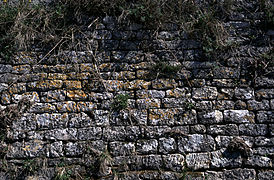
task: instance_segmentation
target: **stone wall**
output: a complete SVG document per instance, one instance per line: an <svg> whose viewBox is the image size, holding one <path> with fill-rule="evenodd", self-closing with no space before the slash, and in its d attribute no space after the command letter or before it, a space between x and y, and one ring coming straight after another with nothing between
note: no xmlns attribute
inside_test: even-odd
<svg viewBox="0 0 274 180"><path fill-rule="evenodd" d="M1 145L0 179L48 179L70 177L74 179L82 179L90 177L97 179L223 179L273 179L274 129L274 97L273 60L263 61L263 55L272 49L273 31L257 29L262 18L261 13L245 14L238 12L229 17L225 25L231 32L230 40L238 44L224 59L212 61L203 54L200 42L191 38L179 27L169 24L159 30L147 29L139 24L119 25L116 18L106 16L84 31L90 39L90 49L83 51L61 51L50 56L37 52L18 52L11 61L0 60L0 87L1 95L0 108L2 112L1 125L6 129L1 131L3 137ZM128 98L127 108L115 109L115 104L124 103L119 97ZM154 68L164 66L180 67L179 71L172 72ZM253 35L256 30L262 32L256 38Z"/></svg>

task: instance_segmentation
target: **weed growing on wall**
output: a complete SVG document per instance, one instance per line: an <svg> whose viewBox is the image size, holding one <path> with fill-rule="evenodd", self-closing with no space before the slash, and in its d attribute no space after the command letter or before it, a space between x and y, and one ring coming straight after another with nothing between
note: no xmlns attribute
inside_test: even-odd
<svg viewBox="0 0 274 180"><path fill-rule="evenodd" d="M54 179L55 180L69 180L72 174L72 171L65 168L60 168L57 173L57 174Z"/></svg>
<svg viewBox="0 0 274 180"><path fill-rule="evenodd" d="M181 71L181 66L171 65L166 62L159 62L157 63L151 67L151 75L155 74L154 75L154 76L156 75L157 77L161 77L165 78L173 76L177 76L176 75L179 71L180 69Z"/></svg>
<svg viewBox="0 0 274 180"><path fill-rule="evenodd" d="M127 108L128 107L128 103L129 95L127 94L120 94L116 96L115 97L111 105L111 109L114 111L117 111L118 112L122 110Z"/></svg>
<svg viewBox="0 0 274 180"><path fill-rule="evenodd" d="M23 173L27 175L30 175L36 173L34 172L38 170L38 167L35 159L26 159L28 160L24 160L23 163Z"/></svg>

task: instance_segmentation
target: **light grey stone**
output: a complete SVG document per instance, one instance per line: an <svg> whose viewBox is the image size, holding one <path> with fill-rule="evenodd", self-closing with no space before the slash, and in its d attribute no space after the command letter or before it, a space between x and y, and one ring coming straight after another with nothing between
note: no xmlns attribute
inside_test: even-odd
<svg viewBox="0 0 274 180"><path fill-rule="evenodd" d="M100 127L90 127L86 128L82 128L78 129L78 133L77 133L79 141L80 140L97 140L101 139L102 135L102 128Z"/></svg>
<svg viewBox="0 0 274 180"><path fill-rule="evenodd" d="M184 160L185 160L184 156L180 154L171 154L167 155L163 155L163 159L164 167L168 169L169 170L177 172L181 172L183 168L184 164Z"/></svg>
<svg viewBox="0 0 274 180"><path fill-rule="evenodd" d="M136 151L141 154L144 154L157 153L158 147L158 141L154 139L149 139L151 140L138 140L136 146Z"/></svg>
<svg viewBox="0 0 274 180"><path fill-rule="evenodd" d="M201 88L193 88L193 91L192 98L199 100L211 100L216 99L218 94L217 89L216 87L205 87Z"/></svg>
<svg viewBox="0 0 274 180"><path fill-rule="evenodd" d="M71 140L73 141L78 140L77 133L77 129L73 128L67 128L65 129L61 129L49 130L45 132L45 138L48 140L58 140L67 141Z"/></svg>
<svg viewBox="0 0 274 180"><path fill-rule="evenodd" d="M274 97L274 89L259 89L261 90L257 90L256 93L255 92L257 98L260 99L273 99Z"/></svg>
<svg viewBox="0 0 274 180"><path fill-rule="evenodd" d="M187 167L188 167L194 170L208 169L210 167L210 163L211 159L210 153L191 153L186 155L186 161Z"/></svg>
<svg viewBox="0 0 274 180"><path fill-rule="evenodd" d="M192 125L194 126L190 126L190 133L193 134L202 134L206 133L206 126L204 125Z"/></svg>
<svg viewBox="0 0 274 180"><path fill-rule="evenodd" d="M242 158L240 154L241 153L230 153L225 150L227 149L222 149L217 151L211 152L212 159L211 162L211 168L228 168L228 167L232 168L241 167L242 163Z"/></svg>
<svg viewBox="0 0 274 180"><path fill-rule="evenodd" d="M225 170L224 173L224 178L227 179L235 180L237 179L254 180L256 179L256 171L253 169L249 169L243 168L245 169L241 169Z"/></svg>
<svg viewBox="0 0 274 180"><path fill-rule="evenodd" d="M251 100L247 101L247 104L248 110L268 110L270 109L270 105L268 100L263 100L259 102L259 101L254 100Z"/></svg>
<svg viewBox="0 0 274 180"><path fill-rule="evenodd" d="M269 180L274 178L274 171L272 170L265 170L267 171L262 171L258 173L258 179L261 180Z"/></svg>
<svg viewBox="0 0 274 180"><path fill-rule="evenodd" d="M223 113L220 111L217 110L213 111L209 111L199 112L198 115L199 122L203 124L218 124L223 122Z"/></svg>
<svg viewBox="0 0 274 180"><path fill-rule="evenodd" d="M224 113L224 121L226 122L235 123L239 124L237 123L253 123L255 122L254 117L255 119L255 116L253 112L246 110L225 110Z"/></svg>
<svg viewBox="0 0 274 180"><path fill-rule="evenodd" d="M268 168L272 167L272 160L270 158L262 156L256 155L251 156L253 157L248 157L247 161L244 163L248 166L256 167L257 168L268 167Z"/></svg>
<svg viewBox="0 0 274 180"><path fill-rule="evenodd" d="M185 153L186 152L205 152L215 150L215 144L214 140L212 136L208 135L192 134L187 137L179 138L178 142L178 146L179 152Z"/></svg>
<svg viewBox="0 0 274 180"><path fill-rule="evenodd" d="M66 156L78 156L83 154L84 152L84 145L82 143L74 142L76 143L70 142L69 142L65 144L64 147L64 151Z"/></svg>
<svg viewBox="0 0 274 180"><path fill-rule="evenodd" d="M258 111L257 114L257 121L260 123L274 123L274 112L272 111Z"/></svg>
<svg viewBox="0 0 274 180"><path fill-rule="evenodd" d="M159 152L165 154L171 153L176 151L176 142L174 138L160 138L159 141Z"/></svg>
<svg viewBox="0 0 274 180"><path fill-rule="evenodd" d="M257 136L262 136L267 134L268 133L268 129L266 124L243 124L239 125L239 131L240 135Z"/></svg>
<svg viewBox="0 0 274 180"><path fill-rule="evenodd" d="M232 136L239 135L239 133L238 126L235 124L227 124L225 125L210 125L207 129L207 133L213 135L230 135Z"/></svg>
<svg viewBox="0 0 274 180"><path fill-rule="evenodd" d="M110 153L114 156L127 156L131 155L136 152L135 144L131 142L120 142L116 141L114 142L110 142L109 146L110 148Z"/></svg>
<svg viewBox="0 0 274 180"><path fill-rule="evenodd" d="M63 143L62 141L58 141L56 142L55 142L51 144L48 146L47 157L51 158L62 157L64 155L63 148Z"/></svg>
<svg viewBox="0 0 274 180"><path fill-rule="evenodd" d="M236 88L235 91L235 96L237 99L246 100L253 99L254 97L254 90L250 88Z"/></svg>

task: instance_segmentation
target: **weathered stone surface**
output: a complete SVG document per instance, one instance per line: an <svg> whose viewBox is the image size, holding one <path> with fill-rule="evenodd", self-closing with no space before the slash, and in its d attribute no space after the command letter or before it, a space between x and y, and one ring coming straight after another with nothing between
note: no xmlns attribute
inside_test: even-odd
<svg viewBox="0 0 274 180"><path fill-rule="evenodd" d="M206 126L202 125L193 125L195 126L190 126L190 133L195 134L201 134L206 133Z"/></svg>
<svg viewBox="0 0 274 180"><path fill-rule="evenodd" d="M225 125L210 125L207 129L207 133L213 135L239 135L239 133L238 126L234 124L227 124Z"/></svg>
<svg viewBox="0 0 274 180"><path fill-rule="evenodd" d="M41 102L51 102L64 101L66 96L66 91L62 90L52 90L54 91L42 92L41 93Z"/></svg>
<svg viewBox="0 0 274 180"><path fill-rule="evenodd" d="M47 90L59 89L61 88L63 84L62 80L46 80L44 81L39 81L28 83L27 82L27 86L29 89L36 90L46 91Z"/></svg>
<svg viewBox="0 0 274 180"><path fill-rule="evenodd" d="M21 74L30 73L31 71L31 66L29 65L19 65L17 66L13 66L12 73L17 74Z"/></svg>
<svg viewBox="0 0 274 180"><path fill-rule="evenodd" d="M177 84L174 79L160 79L158 80L154 80L152 83L152 88L161 90L168 89L176 88Z"/></svg>
<svg viewBox="0 0 274 180"><path fill-rule="evenodd" d="M137 140L141 133L139 127L135 126L129 126L125 127L121 126L113 126L115 127L105 128L103 130L103 137L105 140L114 141L132 140Z"/></svg>
<svg viewBox="0 0 274 180"><path fill-rule="evenodd" d="M274 171L272 170L268 170L266 171L262 171L258 173L258 179L262 180L266 180L273 179L274 177Z"/></svg>
<svg viewBox="0 0 274 180"><path fill-rule="evenodd" d="M84 152L84 145L82 143L78 143L68 142L68 143L64 145L64 151L66 156L78 156L83 154Z"/></svg>
<svg viewBox="0 0 274 180"><path fill-rule="evenodd" d="M246 102L245 102L241 100L237 100L235 103L235 109L241 110L242 108L242 110L246 109L247 105Z"/></svg>
<svg viewBox="0 0 274 180"><path fill-rule="evenodd" d="M104 110L94 110L93 116L95 123L94 125L99 126L104 126L109 125L109 112Z"/></svg>
<svg viewBox="0 0 274 180"><path fill-rule="evenodd" d="M158 155L145 155L147 156L142 156L142 163L141 165L146 169L160 169L158 168L163 167L163 161L162 156Z"/></svg>
<svg viewBox="0 0 274 180"><path fill-rule="evenodd" d="M193 88L193 91L192 98L199 100L209 100L216 99L218 94L216 87L204 87L202 88Z"/></svg>
<svg viewBox="0 0 274 180"><path fill-rule="evenodd" d="M169 155L164 155L162 156L163 158L164 167L169 170L174 171L181 172L182 168L183 170L184 165L184 161L185 159L183 155L179 154L171 154Z"/></svg>
<svg viewBox="0 0 274 180"><path fill-rule="evenodd" d="M270 104L271 110L274 110L274 99L272 99L271 101L270 99Z"/></svg>
<svg viewBox="0 0 274 180"><path fill-rule="evenodd" d="M145 98L147 99L138 99L137 101L137 105L138 109L145 109L160 108L161 106L161 101L158 99L151 99Z"/></svg>
<svg viewBox="0 0 274 180"><path fill-rule="evenodd" d="M257 114L257 121L260 123L273 123L274 121L274 112L272 111L258 111Z"/></svg>
<svg viewBox="0 0 274 180"><path fill-rule="evenodd" d="M196 124L197 122L197 114L195 110L189 110L191 111L186 111L182 113L180 113L180 117L179 115L178 120L175 121L176 126L177 125L181 125Z"/></svg>
<svg viewBox="0 0 274 180"><path fill-rule="evenodd" d="M18 78L19 80L19 75L17 75L9 73L4 73L6 74L0 74L0 83L10 83L15 82Z"/></svg>
<svg viewBox="0 0 274 180"><path fill-rule="evenodd" d="M80 90L68 90L66 96L67 96L69 100L83 100L87 99L88 96L84 91Z"/></svg>
<svg viewBox="0 0 274 180"><path fill-rule="evenodd" d="M161 99L165 97L165 91L153 90L137 90L136 94L137 96L137 98L157 98Z"/></svg>
<svg viewBox="0 0 274 180"><path fill-rule="evenodd" d="M274 138L273 137L269 138L267 138L262 136L260 137L256 137L255 140L255 145L258 146L273 146L274 144Z"/></svg>
<svg viewBox="0 0 274 180"><path fill-rule="evenodd" d="M205 177L209 178L207 179L211 179L214 180L212 179L217 180L223 180L224 178L224 174L222 172L210 171L206 171L205 173Z"/></svg>
<svg viewBox="0 0 274 180"><path fill-rule="evenodd" d="M190 84L194 87L202 87L206 85L206 83L205 79L194 79L190 81Z"/></svg>
<svg viewBox="0 0 274 180"><path fill-rule="evenodd" d="M263 88L268 87L270 88L274 86L274 79L272 79L264 77L258 77L260 78L256 78L255 82L255 86L258 87L265 87Z"/></svg>
<svg viewBox="0 0 274 180"><path fill-rule="evenodd" d="M84 128L78 129L77 133L79 141L80 140L97 140L101 139L102 135L102 128L100 127L90 127L88 128Z"/></svg>
<svg viewBox="0 0 274 180"><path fill-rule="evenodd" d="M272 160L270 158L262 156L254 155L252 157L248 157L248 158L245 163L246 165L254 167L260 167L258 168L265 167L270 167L268 168L272 167Z"/></svg>
<svg viewBox="0 0 274 180"><path fill-rule="evenodd" d="M269 131L271 136L273 136L274 134L274 124L269 124Z"/></svg>
<svg viewBox="0 0 274 180"><path fill-rule="evenodd" d="M136 145L136 149L137 153L144 154L148 154L157 153L158 147L158 141L154 139L150 139L152 140L138 140Z"/></svg>
<svg viewBox="0 0 274 180"><path fill-rule="evenodd" d="M254 90L250 88L236 88L235 91L235 97L238 99L243 99L241 100L245 99L246 100L255 98L254 97Z"/></svg>
<svg viewBox="0 0 274 180"><path fill-rule="evenodd" d="M217 68L213 68L213 77L216 78L223 79L236 78L234 79L239 78L240 74L240 70L239 68L223 67L219 67Z"/></svg>
<svg viewBox="0 0 274 180"><path fill-rule="evenodd" d="M171 131L171 128L168 126L147 126L142 129L143 133L146 138L155 138L162 137L167 133Z"/></svg>
<svg viewBox="0 0 274 180"><path fill-rule="evenodd" d="M211 85L221 87L234 87L235 85L234 80L232 79L213 79Z"/></svg>
<svg viewBox="0 0 274 180"><path fill-rule="evenodd" d="M187 155L186 156L186 163L188 167L194 170L207 169L210 167L210 159L211 161L210 153L191 153Z"/></svg>
<svg viewBox="0 0 274 180"><path fill-rule="evenodd" d="M186 102L185 98L164 98L162 101L163 106L166 108L185 108L187 104L187 100Z"/></svg>
<svg viewBox="0 0 274 180"><path fill-rule="evenodd" d="M274 89L259 89L261 90L257 90L255 93L257 98L260 99L273 99L274 97Z"/></svg>
<svg viewBox="0 0 274 180"><path fill-rule="evenodd" d="M11 65L0 64L0 73L2 74L6 73L10 73L13 69Z"/></svg>
<svg viewBox="0 0 274 180"><path fill-rule="evenodd" d="M260 136L265 135L269 132L268 131L267 125L263 124L243 124L239 125L239 131L240 135L245 135L256 136Z"/></svg>
<svg viewBox="0 0 274 180"><path fill-rule="evenodd" d="M11 85L8 90L8 92L12 94L16 94L25 93L26 91L26 83L16 83L12 85ZM0 86L0 93L1 91L1 84Z"/></svg>
<svg viewBox="0 0 274 180"><path fill-rule="evenodd" d="M66 141L71 140L73 141L78 140L77 133L77 129L73 128L67 128L65 129L59 129L53 130L49 130L45 132L45 138L48 140L61 140ZM78 138L81 139L81 137Z"/></svg>
<svg viewBox="0 0 274 180"><path fill-rule="evenodd" d="M90 112L97 108L96 104L95 104L91 102L77 102L77 112Z"/></svg>
<svg viewBox="0 0 274 180"><path fill-rule="evenodd" d="M142 110L134 109L130 112L131 114L131 122L138 125L145 125L147 124L147 120L148 114L147 110Z"/></svg>
<svg viewBox="0 0 274 180"><path fill-rule="evenodd" d="M202 112L198 112L198 119L200 123L205 124L218 124L223 122L223 115L221 111L215 110L216 111L212 111L206 112L207 111Z"/></svg>
<svg viewBox="0 0 274 180"><path fill-rule="evenodd" d="M145 89L145 90L149 88L151 86L151 82L146 81L142 80L132 80L134 81L126 82L124 85L124 89L127 90L136 90Z"/></svg>
<svg viewBox="0 0 274 180"><path fill-rule="evenodd" d="M235 142L233 141L234 137L233 136L229 136L229 135L227 136L218 136L215 138L216 144L218 149L225 148L227 148L231 142ZM239 139L243 140L244 143L250 147L252 147L254 143L254 137L246 136L241 136L241 138Z"/></svg>
<svg viewBox="0 0 274 180"><path fill-rule="evenodd" d="M30 141L25 143L17 142L13 143L10 148L8 152L7 150L7 155L5 155L9 158L15 158L15 159L28 157L29 158L40 157L43 155L45 155L45 151L44 142L39 140L33 140L35 141Z"/></svg>
<svg viewBox="0 0 274 180"><path fill-rule="evenodd" d="M111 142L110 145L110 153L114 156L127 156L132 155L134 155L132 154L136 152L135 144L131 142L126 143L122 142L114 141L116 142Z"/></svg>
<svg viewBox="0 0 274 180"><path fill-rule="evenodd" d="M174 138L159 138L159 152L165 154L171 153L176 151L177 147L177 146L176 142Z"/></svg>
<svg viewBox="0 0 274 180"><path fill-rule="evenodd" d="M267 100L263 100L259 102L259 101L254 100L251 100L247 101L247 104L248 110L268 110L270 108L269 101Z"/></svg>
<svg viewBox="0 0 274 180"><path fill-rule="evenodd" d="M187 97L191 97L190 91L189 88L173 88L175 89L167 90L166 93L166 97L171 98L178 98Z"/></svg>
<svg viewBox="0 0 274 180"><path fill-rule="evenodd" d="M64 113L65 114L54 113L50 114L48 113L44 113L42 114L37 114L35 119L37 124L37 126L39 129L43 129L60 128L65 128L66 125L68 121L68 114Z"/></svg>
<svg viewBox="0 0 274 180"><path fill-rule="evenodd" d="M180 115L183 111L184 110L180 109L176 108L177 109L150 109L149 112L149 119L148 121L149 125L172 125L176 122Z"/></svg>
<svg viewBox="0 0 274 180"><path fill-rule="evenodd" d="M224 173L224 178L227 179L239 179L252 180L256 179L256 171L253 169L248 169L244 168L246 169L241 169L225 170Z"/></svg>
<svg viewBox="0 0 274 180"><path fill-rule="evenodd" d="M56 109L55 105L54 105L47 103L38 103L34 104L30 109L30 112L35 113L39 113L52 112L56 111Z"/></svg>
<svg viewBox="0 0 274 180"><path fill-rule="evenodd" d="M62 141L58 141L53 143L49 145L48 144L47 157L51 158L62 157L64 155L63 150L63 143Z"/></svg>
<svg viewBox="0 0 274 180"><path fill-rule="evenodd" d="M233 99L235 91L234 93L234 89L228 88L223 88L221 89L220 90L218 94L218 98L217 96L218 100L226 100Z"/></svg>
<svg viewBox="0 0 274 180"><path fill-rule="evenodd" d="M246 110L225 110L224 113L224 121L226 122L235 123L239 124L237 123L254 123L255 121L255 116L253 112Z"/></svg>
<svg viewBox="0 0 274 180"><path fill-rule="evenodd" d="M187 137L179 138L178 143L178 148L179 152L185 153L188 152L202 152L211 151L215 149L215 144L214 140L211 136L207 135L193 134L194 135L190 135Z"/></svg>
<svg viewBox="0 0 274 180"><path fill-rule="evenodd" d="M253 154L254 154L266 157L270 157L274 155L274 148L272 147L255 147L257 148L253 148Z"/></svg>
<svg viewBox="0 0 274 180"><path fill-rule="evenodd" d="M213 168L224 168L231 167L235 168L237 167L241 167L242 163L242 159L240 153L236 152L234 153L230 153L225 150L226 149L220 149L222 150L215 151L211 153L212 160L211 161L211 165L209 165Z"/></svg>
<svg viewBox="0 0 274 180"><path fill-rule="evenodd" d="M196 109L197 110L201 111L205 111L207 110L209 111L214 110L214 105L216 104L212 101L197 101L194 105Z"/></svg>
<svg viewBox="0 0 274 180"><path fill-rule="evenodd" d="M235 105L235 102L230 100L220 100L216 102L215 106L216 110L223 110L234 109Z"/></svg>

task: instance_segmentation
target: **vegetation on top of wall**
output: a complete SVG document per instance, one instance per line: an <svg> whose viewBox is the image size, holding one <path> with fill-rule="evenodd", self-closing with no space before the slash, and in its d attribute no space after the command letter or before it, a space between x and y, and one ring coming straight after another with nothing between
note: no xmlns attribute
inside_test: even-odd
<svg viewBox="0 0 274 180"><path fill-rule="evenodd" d="M36 50L39 46L39 50L45 50L50 49L57 44L63 47L75 48L76 47L73 43L75 39L75 33L81 31L80 25L87 25L93 22L91 17L117 16L120 23L130 22L136 22L144 25L149 28L158 29L167 23L174 23L185 29L193 38L199 39L202 43L204 54L209 58L214 58L230 45L225 42L228 34L222 23L232 11L235 6L235 0L220 1L212 0L204 2L193 0L188 1L182 0L141 0L137 1L131 0L81 0L77 1L71 0L66 0L54 1L48 6L42 4L36 5L20 0L20 3L12 7L5 3L0 8L0 14L2 18L0 20L0 47L1 57L8 59L12 55L15 50ZM273 24L273 8L265 8L269 5L268 0L262 0L262 8L267 9L266 13L267 21Z"/></svg>

